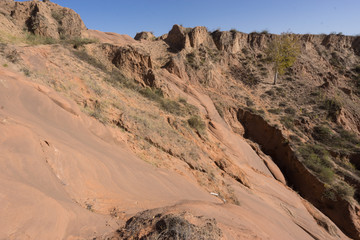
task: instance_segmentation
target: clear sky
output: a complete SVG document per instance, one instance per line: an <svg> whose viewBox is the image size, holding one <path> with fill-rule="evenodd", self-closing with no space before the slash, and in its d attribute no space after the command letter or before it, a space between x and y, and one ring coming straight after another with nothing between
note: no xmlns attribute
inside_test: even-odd
<svg viewBox="0 0 360 240"><path fill-rule="evenodd" d="M109 32L116 32L122 34L127 34L134 37L137 32L146 31L152 31L157 36L167 33L174 24L181 24L185 27L205 26L210 30L225 30L236 29L246 33L257 31L267 30L272 33L278 33L289 31L296 33L322 33L341 32L347 35L360 35L360 0L131 0L51 0L62 6L69 7L79 13L88 28Z"/></svg>

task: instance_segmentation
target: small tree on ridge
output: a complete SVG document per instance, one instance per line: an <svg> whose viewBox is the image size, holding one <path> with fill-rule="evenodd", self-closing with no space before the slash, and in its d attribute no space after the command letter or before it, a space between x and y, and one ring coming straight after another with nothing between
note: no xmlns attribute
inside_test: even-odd
<svg viewBox="0 0 360 240"><path fill-rule="evenodd" d="M266 51L267 56L270 61L275 65L273 66L274 72L274 85L276 84L278 76L284 74L286 70L292 66L300 53L300 47L298 38L295 34L289 33L283 33L280 35L275 37L275 38L269 45Z"/></svg>

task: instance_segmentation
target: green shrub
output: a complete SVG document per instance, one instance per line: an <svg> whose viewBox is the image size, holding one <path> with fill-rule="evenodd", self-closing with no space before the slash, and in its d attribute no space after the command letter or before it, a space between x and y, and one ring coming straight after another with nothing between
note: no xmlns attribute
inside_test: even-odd
<svg viewBox="0 0 360 240"><path fill-rule="evenodd" d="M199 66L196 60L196 56L194 52L190 52L192 53L188 53L186 56L187 63L193 68L196 70L199 69Z"/></svg>
<svg viewBox="0 0 360 240"><path fill-rule="evenodd" d="M314 139L325 144L328 144L331 140L333 135L331 130L326 126L322 125L318 126L316 126L313 128L313 132L312 135Z"/></svg>
<svg viewBox="0 0 360 240"><path fill-rule="evenodd" d="M323 181L327 183L331 183L334 179L335 173L334 173L331 161L331 157L328 151L324 148L318 145L305 145L299 148L299 152L304 160L304 164L310 169L315 172L316 176Z"/></svg>
<svg viewBox="0 0 360 240"><path fill-rule="evenodd" d="M339 197L344 200L350 200L354 197L355 191L354 187L343 181L341 181L337 183L332 185L327 185L324 193L324 197L333 201L337 201Z"/></svg>
<svg viewBox="0 0 360 240"><path fill-rule="evenodd" d="M246 55L250 53L248 49L246 48L244 48L240 51L242 51L242 53Z"/></svg>
<svg viewBox="0 0 360 240"><path fill-rule="evenodd" d="M9 50L9 51L5 53L5 58L9 61L13 63L17 63L20 59L20 54L16 51L18 50L12 49L14 50Z"/></svg>
<svg viewBox="0 0 360 240"><path fill-rule="evenodd" d="M157 89L154 90L148 87L138 90L140 91L138 92L150 100L158 102L161 102L163 99L163 95L161 91Z"/></svg>
<svg viewBox="0 0 360 240"><path fill-rule="evenodd" d="M341 127L342 128L337 129L337 131L343 141L344 141L344 140L348 142L356 145L360 145L360 141L358 137L355 134L348 131L347 131Z"/></svg>
<svg viewBox="0 0 360 240"><path fill-rule="evenodd" d="M352 186L345 182L340 182L342 183L339 183L334 186L334 190L339 196L341 198L346 200L351 198L354 197L355 190Z"/></svg>
<svg viewBox="0 0 360 240"><path fill-rule="evenodd" d="M288 114L295 115L296 114L296 110L293 108L291 107L289 107L285 109L284 112Z"/></svg>
<svg viewBox="0 0 360 240"><path fill-rule="evenodd" d="M95 39L83 38L81 38L77 37L79 38L74 38L67 40L63 41L66 43L73 45L74 48L76 49L84 45L95 43L96 43L99 41Z"/></svg>
<svg viewBox="0 0 360 240"><path fill-rule="evenodd" d="M78 51L74 50L73 53L76 57L82 61L86 62L91 65L105 72L107 72L107 70L106 66L95 58L88 54L87 52L83 51Z"/></svg>
<svg viewBox="0 0 360 240"><path fill-rule="evenodd" d="M301 139L296 135L290 135L289 137L291 141L298 143L302 142L301 141Z"/></svg>
<svg viewBox="0 0 360 240"><path fill-rule="evenodd" d="M172 114L179 115L183 115L185 114L184 110L180 104L180 103L177 102L169 99L163 99L160 103L161 108L166 111Z"/></svg>
<svg viewBox="0 0 360 240"><path fill-rule="evenodd" d="M342 104L336 99L327 99L324 101L323 108L328 111L328 117L329 117L334 121L336 121L336 119L339 115L341 111L342 107Z"/></svg>
<svg viewBox="0 0 360 240"><path fill-rule="evenodd" d="M59 42L55 39L49 37L39 36L41 35L36 35L31 33L27 33L26 36L26 43L32 45L46 45L55 44Z"/></svg>
<svg viewBox="0 0 360 240"><path fill-rule="evenodd" d="M199 134L200 133L204 131L206 126L204 122L202 121L201 117L200 117L196 115L197 116L192 116L192 117L188 119L188 122L189 126L196 130Z"/></svg>
<svg viewBox="0 0 360 240"><path fill-rule="evenodd" d="M291 116L283 116L282 118L281 116L280 122L288 129L293 129L294 127L294 118Z"/></svg>
<svg viewBox="0 0 360 240"><path fill-rule="evenodd" d="M358 65L352 69L354 72L360 74L360 65Z"/></svg>
<svg viewBox="0 0 360 240"><path fill-rule="evenodd" d="M182 116L190 114L194 114L198 112L198 109L194 106L190 104L183 100L181 101L176 101L169 99L164 98L162 93L161 90L148 88L142 88L137 91L142 95L150 100L151 100L160 104L161 109L165 110L165 111L175 115Z"/></svg>
<svg viewBox="0 0 360 240"><path fill-rule="evenodd" d="M274 90L268 90L264 92L266 93L266 94L270 96L275 96L275 94Z"/></svg>
<svg viewBox="0 0 360 240"><path fill-rule="evenodd" d="M25 76L30 77L31 73L29 69L25 68L21 68L21 70L24 74Z"/></svg>
<svg viewBox="0 0 360 240"><path fill-rule="evenodd" d="M279 108L273 109L275 108L270 108L272 109L268 109L269 114L270 113L277 114L277 115L281 113L281 109Z"/></svg>
<svg viewBox="0 0 360 240"><path fill-rule="evenodd" d="M335 132L328 127L324 125L318 125L313 128L312 135L314 139L320 142L325 145L332 150L332 151L337 152L343 155L347 155L359 148L360 141L355 134L353 134L345 130L341 127L338 127Z"/></svg>

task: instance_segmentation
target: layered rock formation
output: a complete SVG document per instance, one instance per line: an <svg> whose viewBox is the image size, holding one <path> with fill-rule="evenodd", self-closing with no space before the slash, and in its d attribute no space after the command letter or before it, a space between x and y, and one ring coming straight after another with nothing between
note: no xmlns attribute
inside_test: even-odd
<svg viewBox="0 0 360 240"><path fill-rule="evenodd" d="M14 24L15 28L22 30L26 30L33 34L56 39L74 37L80 37L82 31L87 30L79 15L70 9L61 7L58 5L49 1L44 1L42 2L38 1L20 2L5 0L0 3L0 5L3 11Z"/></svg>

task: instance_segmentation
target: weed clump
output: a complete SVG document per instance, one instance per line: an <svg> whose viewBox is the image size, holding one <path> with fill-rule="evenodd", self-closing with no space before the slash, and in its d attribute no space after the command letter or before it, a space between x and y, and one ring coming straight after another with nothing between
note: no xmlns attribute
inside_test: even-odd
<svg viewBox="0 0 360 240"><path fill-rule="evenodd" d="M330 129L326 126L322 125L318 126L316 126L313 128L313 132L312 135L314 139L322 143L327 144L331 141L332 137L332 133Z"/></svg>
<svg viewBox="0 0 360 240"><path fill-rule="evenodd" d="M294 127L294 118L291 116L284 116L280 118L280 122L288 129L293 129Z"/></svg>
<svg viewBox="0 0 360 240"><path fill-rule="evenodd" d="M326 99L322 107L326 110L328 111L328 117L332 119L333 121L337 121L336 120L340 113L342 108L342 104L336 99Z"/></svg>
<svg viewBox="0 0 360 240"><path fill-rule="evenodd" d="M341 153L342 155L346 155L359 149L360 144L360 140L356 136L356 135L351 133L340 127L337 128L336 131L331 130L330 128L324 125L318 125L313 128L312 137L317 141L323 144L328 147L331 151Z"/></svg>
<svg viewBox="0 0 360 240"><path fill-rule="evenodd" d="M95 58L89 55L87 52L83 51L78 51L74 50L73 53L79 60L86 62L91 65L105 72L107 72L107 70L106 66Z"/></svg>
<svg viewBox="0 0 360 240"><path fill-rule="evenodd" d="M204 131L206 126L204 122L202 121L201 117L200 117L196 115L197 116L192 116L192 117L188 119L188 122L189 126L196 130L199 134L200 133Z"/></svg>
<svg viewBox="0 0 360 240"><path fill-rule="evenodd" d="M27 44L32 45L46 45L55 44L59 42L55 39L49 37L39 36L41 35L36 35L32 33L26 33L26 38L25 40Z"/></svg>
<svg viewBox="0 0 360 240"><path fill-rule="evenodd" d="M340 181L335 184L331 185L326 185L326 188L323 194L324 197L333 201L337 201L339 200L338 198L345 200L349 200L354 197L355 191L354 187L343 181Z"/></svg>
<svg viewBox="0 0 360 240"><path fill-rule="evenodd" d="M331 158L329 153L326 149L321 146L317 145L305 145L301 147L300 147L299 151L303 159L305 165L315 173L320 179L321 180L326 183L331 183L334 179L335 174L333 168L331 161Z"/></svg>

